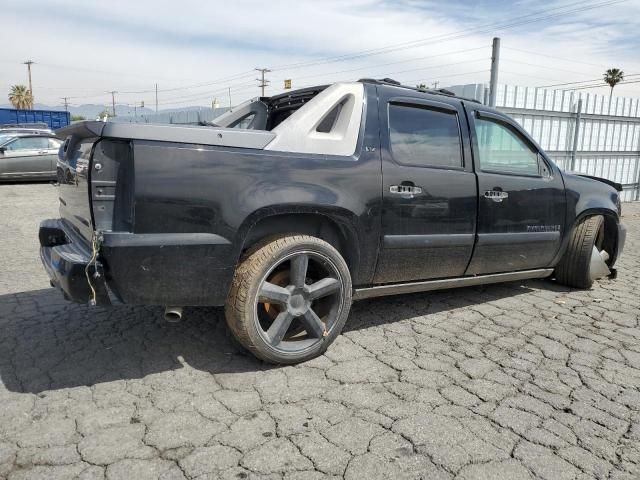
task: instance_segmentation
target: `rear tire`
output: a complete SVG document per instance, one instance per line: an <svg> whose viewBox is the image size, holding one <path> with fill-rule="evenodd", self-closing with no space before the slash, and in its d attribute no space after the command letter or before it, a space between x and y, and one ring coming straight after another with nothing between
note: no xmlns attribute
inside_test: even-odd
<svg viewBox="0 0 640 480"><path fill-rule="evenodd" d="M599 215L585 218L580 221L575 228L572 234L566 251L560 262L555 269L555 276L557 281L562 284L572 287L583 289L589 289L593 283L590 273L590 267L592 251L598 240L601 244L601 237L603 233L603 226L604 220L603 216Z"/></svg>
<svg viewBox="0 0 640 480"><path fill-rule="evenodd" d="M228 326L234 336L242 346L264 361L277 364L292 364L306 361L321 355L340 333L348 316L351 304L352 286L349 271L345 261L335 248L323 240L308 235L286 235L268 239L247 252L236 269L225 307L225 314Z"/></svg>

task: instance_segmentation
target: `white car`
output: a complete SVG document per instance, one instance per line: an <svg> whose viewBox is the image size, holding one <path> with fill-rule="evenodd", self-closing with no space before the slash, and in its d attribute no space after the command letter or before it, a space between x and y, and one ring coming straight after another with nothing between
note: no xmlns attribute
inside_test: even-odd
<svg viewBox="0 0 640 480"><path fill-rule="evenodd" d="M0 132L0 181L13 180L55 180L57 159L61 141L53 136L33 133L12 133L4 134Z"/></svg>

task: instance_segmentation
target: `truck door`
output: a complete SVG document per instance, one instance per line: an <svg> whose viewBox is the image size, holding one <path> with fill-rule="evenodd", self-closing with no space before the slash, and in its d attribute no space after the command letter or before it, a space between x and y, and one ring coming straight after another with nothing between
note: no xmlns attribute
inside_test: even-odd
<svg viewBox="0 0 640 480"><path fill-rule="evenodd" d="M467 274L485 274L548 267L560 246L562 229L565 224L566 201L563 181L557 167L547 160L537 146L517 123L504 115L473 105L466 105L471 128L478 187L478 221L477 242Z"/></svg>
<svg viewBox="0 0 640 480"><path fill-rule="evenodd" d="M471 256L475 237L477 199L476 180L472 168L470 145L464 111L459 101L436 95L426 100L424 94L407 92L394 97L394 90L379 89L379 113L381 136L383 187L382 239L374 283L387 283L450 277L463 275Z"/></svg>

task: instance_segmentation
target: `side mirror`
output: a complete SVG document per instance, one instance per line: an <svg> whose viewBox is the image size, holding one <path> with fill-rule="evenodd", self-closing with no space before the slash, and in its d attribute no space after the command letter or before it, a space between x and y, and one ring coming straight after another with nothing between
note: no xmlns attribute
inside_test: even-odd
<svg viewBox="0 0 640 480"><path fill-rule="evenodd" d="M0 153L4 154L5 150L6 152L6 147L2 146L4 147L0 147Z"/></svg>
<svg viewBox="0 0 640 480"><path fill-rule="evenodd" d="M551 177L551 173L549 168L546 162L543 157L539 152L537 156L538 158L539 165L540 171L540 175L544 178L549 178Z"/></svg>

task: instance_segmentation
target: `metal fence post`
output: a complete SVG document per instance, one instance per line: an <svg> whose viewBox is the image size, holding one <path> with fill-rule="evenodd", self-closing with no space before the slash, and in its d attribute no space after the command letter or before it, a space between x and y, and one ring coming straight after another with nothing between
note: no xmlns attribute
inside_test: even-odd
<svg viewBox="0 0 640 480"><path fill-rule="evenodd" d="M574 135L572 150L571 154L570 171L575 171L576 155L578 146L580 125L581 120L582 104L582 99L580 98L577 105L577 110L575 118Z"/></svg>
<svg viewBox="0 0 640 480"><path fill-rule="evenodd" d="M636 173L635 192L635 196L634 200L636 201L640 200L640 157L639 157L637 158L636 159L636 169L635 167Z"/></svg>

